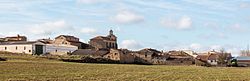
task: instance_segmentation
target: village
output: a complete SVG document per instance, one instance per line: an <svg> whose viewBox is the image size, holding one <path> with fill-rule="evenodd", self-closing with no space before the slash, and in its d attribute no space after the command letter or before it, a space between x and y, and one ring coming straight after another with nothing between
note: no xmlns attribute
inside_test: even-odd
<svg viewBox="0 0 250 81"><path fill-rule="evenodd" d="M119 49L117 42L117 38L112 30L110 30L107 36L97 36L91 39L90 39L88 43L84 43L80 41L77 37L69 35L60 35L52 39L39 39L35 41L28 41L26 36L19 35L11 37L0 38L0 51L3 52L17 53L21 54L36 55L41 55L64 56L84 56L93 59L103 59L98 61L82 59L80 60L86 60L83 62L93 63L91 62L100 63L105 63L105 62L109 63L132 64L139 64L162 65L185 65L208 66L219 66L223 67L234 66L250 66L250 58L246 56L236 57L232 57L231 53L227 53L225 50L221 50L217 51L213 50L202 53L197 53L192 50L171 50L166 52L157 50L158 49L147 48L135 51L122 48L123 49ZM65 61L70 61L69 59Z"/></svg>

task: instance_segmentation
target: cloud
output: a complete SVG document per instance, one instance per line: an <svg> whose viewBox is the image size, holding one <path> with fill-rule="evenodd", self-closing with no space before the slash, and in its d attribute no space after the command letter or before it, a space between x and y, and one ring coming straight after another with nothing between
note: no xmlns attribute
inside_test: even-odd
<svg viewBox="0 0 250 81"><path fill-rule="evenodd" d="M208 48L211 50L221 50L222 48L222 46L220 45L212 45Z"/></svg>
<svg viewBox="0 0 250 81"><path fill-rule="evenodd" d="M68 24L67 24L65 20L60 20L56 21L52 21L39 24L35 24L34 26L29 28L28 31L33 34L47 36L52 35L58 33L62 31L66 31L66 30L70 31L75 29L74 28Z"/></svg>
<svg viewBox="0 0 250 81"><path fill-rule="evenodd" d="M210 39L213 40L225 39L229 39L227 38L229 37L222 32L218 32L216 33L206 34L198 35L199 38L206 40Z"/></svg>
<svg viewBox="0 0 250 81"><path fill-rule="evenodd" d="M111 18L111 20L117 23L122 24L129 24L138 23L144 21L144 16L137 14L134 12L126 10L125 10L118 12L115 16Z"/></svg>
<svg viewBox="0 0 250 81"><path fill-rule="evenodd" d="M202 45L197 43L192 43L190 46L191 49L196 50L200 50L202 47Z"/></svg>
<svg viewBox="0 0 250 81"><path fill-rule="evenodd" d="M238 23L234 24L229 28L233 31L238 32L244 32L248 30L248 29L242 26Z"/></svg>
<svg viewBox="0 0 250 81"><path fill-rule="evenodd" d="M123 40L120 45L121 48L123 48L135 50L141 49L143 46L138 42L134 40Z"/></svg>
<svg viewBox="0 0 250 81"><path fill-rule="evenodd" d="M183 16L179 19L176 19L178 20L168 17L170 18L165 18L161 20L161 24L166 27L171 28L173 28L181 30L191 29L192 27L193 22L191 18L188 16Z"/></svg>
<svg viewBox="0 0 250 81"><path fill-rule="evenodd" d="M86 34L94 34L98 31L96 29L92 28L82 28L80 32Z"/></svg>
<svg viewBox="0 0 250 81"><path fill-rule="evenodd" d="M250 3L242 3L238 6L241 8L250 8Z"/></svg>
<svg viewBox="0 0 250 81"><path fill-rule="evenodd" d="M77 0L78 3L87 4L93 4L98 3L112 1L110 0Z"/></svg>

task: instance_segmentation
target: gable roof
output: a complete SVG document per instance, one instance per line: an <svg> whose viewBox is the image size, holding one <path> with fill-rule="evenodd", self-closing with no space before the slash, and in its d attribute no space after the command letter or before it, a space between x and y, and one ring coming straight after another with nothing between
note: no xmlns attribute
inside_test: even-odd
<svg viewBox="0 0 250 81"><path fill-rule="evenodd" d="M107 54L110 52L107 50L101 50L87 49L79 49L75 51L71 54L74 55L89 55L98 56L102 56Z"/></svg>
<svg viewBox="0 0 250 81"><path fill-rule="evenodd" d="M208 55L204 54L200 55L199 54L196 58L196 59L204 61L207 61Z"/></svg>
<svg viewBox="0 0 250 81"><path fill-rule="evenodd" d="M12 45L19 44L17 45L24 44L35 44L36 43L45 44L39 41L18 41L16 42L4 42L0 44L1 45Z"/></svg>
<svg viewBox="0 0 250 81"><path fill-rule="evenodd" d="M218 54L209 54L207 58L207 60L216 60L218 58Z"/></svg>
<svg viewBox="0 0 250 81"><path fill-rule="evenodd" d="M60 35L56 37L56 39L60 37L71 38L77 38L78 40L78 38L73 36L67 35Z"/></svg>
<svg viewBox="0 0 250 81"><path fill-rule="evenodd" d="M98 36L96 37L95 37L89 40L110 40L110 38L102 36Z"/></svg>

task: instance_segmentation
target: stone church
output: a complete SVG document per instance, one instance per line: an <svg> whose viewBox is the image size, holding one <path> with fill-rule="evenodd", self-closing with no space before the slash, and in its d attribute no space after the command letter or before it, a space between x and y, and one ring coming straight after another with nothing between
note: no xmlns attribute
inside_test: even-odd
<svg viewBox="0 0 250 81"><path fill-rule="evenodd" d="M105 36L98 36L91 39L90 40L89 44L96 49L117 49L118 47L117 41L117 37L113 34L113 30L110 30L109 33L109 35Z"/></svg>

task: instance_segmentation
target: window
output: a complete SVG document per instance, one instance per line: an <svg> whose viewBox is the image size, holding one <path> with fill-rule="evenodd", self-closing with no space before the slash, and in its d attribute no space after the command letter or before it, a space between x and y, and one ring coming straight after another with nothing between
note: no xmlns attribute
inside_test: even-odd
<svg viewBox="0 0 250 81"><path fill-rule="evenodd" d="M57 50L54 51L57 52Z"/></svg>
<svg viewBox="0 0 250 81"><path fill-rule="evenodd" d="M28 51L31 52L31 50Z"/></svg>
<svg viewBox="0 0 250 81"><path fill-rule="evenodd" d="M26 47L24 47L24 50L26 50Z"/></svg>
<svg viewBox="0 0 250 81"><path fill-rule="evenodd" d="M114 54L117 55L117 53Z"/></svg>
<svg viewBox="0 0 250 81"><path fill-rule="evenodd" d="M147 55L145 53L145 58L147 58Z"/></svg>
<svg viewBox="0 0 250 81"><path fill-rule="evenodd" d="M7 47L5 47L5 50L7 50Z"/></svg>
<svg viewBox="0 0 250 81"><path fill-rule="evenodd" d="M16 47L16 51L18 49L17 45Z"/></svg>

